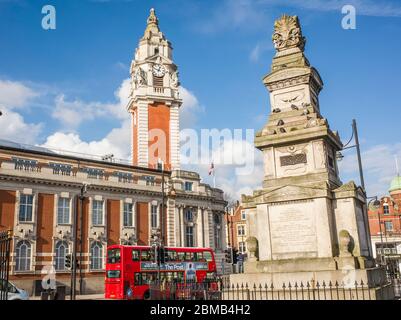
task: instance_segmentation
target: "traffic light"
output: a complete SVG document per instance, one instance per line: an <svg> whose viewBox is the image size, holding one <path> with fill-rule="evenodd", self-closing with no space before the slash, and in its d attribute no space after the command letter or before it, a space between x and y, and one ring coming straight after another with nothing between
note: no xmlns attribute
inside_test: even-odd
<svg viewBox="0 0 401 320"><path fill-rule="evenodd" d="M67 254L65 258L65 268L71 270L72 266L72 256L71 254Z"/></svg>
<svg viewBox="0 0 401 320"><path fill-rule="evenodd" d="M233 249L233 264L236 264L238 262L238 258L239 254L237 249Z"/></svg>
<svg viewBox="0 0 401 320"><path fill-rule="evenodd" d="M232 248L228 248L224 251L225 253L225 259L226 263L231 263L229 264L233 263L232 256Z"/></svg>
<svg viewBox="0 0 401 320"><path fill-rule="evenodd" d="M166 259L165 260L166 251L164 247L162 246L158 246L157 249L157 261L158 265L163 264L165 263Z"/></svg>
<svg viewBox="0 0 401 320"><path fill-rule="evenodd" d="M154 245L152 246L153 254L153 262L157 264L158 264L158 246Z"/></svg>

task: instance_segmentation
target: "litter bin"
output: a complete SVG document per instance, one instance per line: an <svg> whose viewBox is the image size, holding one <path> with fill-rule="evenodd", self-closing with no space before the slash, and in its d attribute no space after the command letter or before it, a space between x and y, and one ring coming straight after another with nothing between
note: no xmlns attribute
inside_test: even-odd
<svg viewBox="0 0 401 320"><path fill-rule="evenodd" d="M56 291L55 300L65 300L66 292L66 286L64 285L60 285L56 287Z"/></svg>
<svg viewBox="0 0 401 320"><path fill-rule="evenodd" d="M42 291L40 294L41 300L49 300L49 293L46 291Z"/></svg>

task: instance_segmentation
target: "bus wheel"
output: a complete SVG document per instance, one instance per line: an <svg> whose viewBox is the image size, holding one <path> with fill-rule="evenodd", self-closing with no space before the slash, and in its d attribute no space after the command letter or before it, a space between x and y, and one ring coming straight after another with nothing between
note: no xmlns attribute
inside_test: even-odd
<svg viewBox="0 0 401 320"><path fill-rule="evenodd" d="M143 298L144 296L144 300L150 300L150 291L149 290L145 292Z"/></svg>

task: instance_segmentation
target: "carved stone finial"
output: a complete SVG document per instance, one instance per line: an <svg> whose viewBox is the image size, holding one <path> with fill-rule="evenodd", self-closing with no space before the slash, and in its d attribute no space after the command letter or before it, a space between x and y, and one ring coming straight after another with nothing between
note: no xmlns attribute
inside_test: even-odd
<svg viewBox="0 0 401 320"><path fill-rule="evenodd" d="M158 25L158 20L155 13L155 9L153 8L150 9L150 14L147 20L147 24L150 25L148 24L153 24Z"/></svg>
<svg viewBox="0 0 401 320"><path fill-rule="evenodd" d="M158 19L155 13L155 11L153 7L150 11L150 14L147 20L147 26L145 30L144 37L142 38L147 39L151 39L152 35L155 35L159 33L160 31L158 25Z"/></svg>
<svg viewBox="0 0 401 320"><path fill-rule="evenodd" d="M282 51L284 50L298 47L303 52L306 40L302 35L300 24L297 16L293 16L283 15L280 19L276 20L274 26L274 33L272 39L275 47L277 51Z"/></svg>

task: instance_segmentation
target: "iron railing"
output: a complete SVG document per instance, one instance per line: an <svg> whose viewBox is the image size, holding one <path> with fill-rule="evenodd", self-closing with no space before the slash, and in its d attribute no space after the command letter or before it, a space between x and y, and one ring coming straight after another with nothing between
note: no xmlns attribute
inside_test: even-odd
<svg viewBox="0 0 401 320"><path fill-rule="evenodd" d="M351 283L347 283L335 281L312 281L288 283L284 283L280 286L276 286L271 283L257 284L241 283L230 283L225 279L220 279L216 282L202 283L153 283L149 285L150 295L150 299L157 300L387 300L400 299L400 282L394 283L383 281L379 279L377 283L367 283L362 280Z"/></svg>
<svg viewBox="0 0 401 320"><path fill-rule="evenodd" d="M9 270L10 250L10 246L12 237L11 236L11 231L1 231L0 234L0 300L8 300L8 291L9 287L8 283L9 275Z"/></svg>

